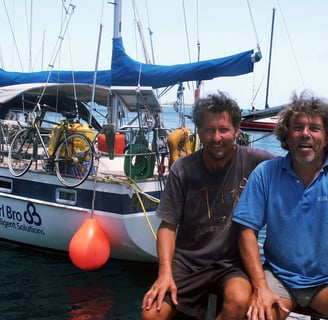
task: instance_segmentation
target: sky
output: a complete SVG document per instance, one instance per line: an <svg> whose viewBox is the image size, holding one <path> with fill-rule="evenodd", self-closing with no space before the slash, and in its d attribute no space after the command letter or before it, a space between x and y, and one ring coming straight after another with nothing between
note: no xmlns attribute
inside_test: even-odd
<svg viewBox="0 0 328 320"><path fill-rule="evenodd" d="M137 20L143 31L145 47L152 61L161 65L171 65L198 61L198 54L201 60L213 59L260 47L263 59L255 65L253 73L235 77L224 77L202 82L202 96L219 90L224 91L237 101L241 108L249 109L253 106L258 109L263 109L266 101L270 43L273 9L275 7L275 14L268 96L268 106L275 106L287 103L294 92L299 94L306 89L311 90L316 96L328 98L328 82L326 78L328 74L328 0L143 0L122 0L122 36L126 53L135 60L144 61L143 48L137 28ZM96 68L98 42L100 29L102 29L98 63L98 70L110 69L113 29L113 8L112 1L89 0L3 0L0 5L1 32L0 41L0 67L7 71L25 72L47 70L50 63L54 70L92 70ZM185 104L193 104L194 83L184 83L184 100ZM163 104L175 102L176 97L176 86L160 99ZM65 21L64 7L71 13ZM151 38L148 30L152 31Z"/></svg>

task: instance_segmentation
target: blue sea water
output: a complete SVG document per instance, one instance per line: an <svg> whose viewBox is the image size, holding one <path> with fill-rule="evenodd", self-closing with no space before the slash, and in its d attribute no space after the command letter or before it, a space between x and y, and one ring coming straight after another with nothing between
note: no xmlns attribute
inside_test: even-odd
<svg viewBox="0 0 328 320"><path fill-rule="evenodd" d="M0 320L52 320L73 319L78 320L87 319L94 320L140 319L141 299L148 285L153 281L155 274L155 265L113 261L109 260L107 264L100 269L88 272L80 270L72 264L68 256L35 251L17 247L4 243L0 243L1 258L0 263Z"/></svg>
<svg viewBox="0 0 328 320"><path fill-rule="evenodd" d="M285 151L281 148L279 142L276 138L273 132L261 132L250 131L246 132L250 135L250 142L252 142L253 147L267 150L277 155L284 155ZM176 111L170 106L163 106L164 111L165 117L164 116L166 126L169 128L176 128L178 125L178 115ZM185 117L186 126L194 130L194 123L190 120L190 116L192 111L191 107L185 107L184 111L187 117Z"/></svg>
<svg viewBox="0 0 328 320"><path fill-rule="evenodd" d="M58 255L21 248L0 242L0 320L62 320L66 319L85 320L129 320L140 319L141 303L143 295L157 275L157 266L148 264L132 263L110 260L99 270L88 272L83 271L74 266L67 255ZM262 133L252 133L254 141L254 147L264 148L278 154L282 154L278 143L272 134ZM177 127L177 116L173 108L165 107L165 118L168 127ZM193 126L191 122L187 122L187 126Z"/></svg>

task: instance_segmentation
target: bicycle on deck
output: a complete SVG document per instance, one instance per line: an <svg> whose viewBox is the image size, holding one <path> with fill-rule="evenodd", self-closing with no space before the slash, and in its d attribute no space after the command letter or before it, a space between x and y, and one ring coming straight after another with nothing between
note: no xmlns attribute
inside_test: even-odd
<svg viewBox="0 0 328 320"><path fill-rule="evenodd" d="M72 134L72 128L75 123L72 118L61 120L60 123L44 119L46 111L44 107L37 104L32 113L32 118L29 126L18 131L12 141L8 155L8 163L9 169L12 175L18 177L24 175L29 169L34 160L37 166L40 162L43 169L47 172L55 172L60 182L64 185L70 187L75 187L81 184L86 180L93 168L94 152L94 148L92 142L87 136L77 132ZM57 134L52 146L47 147L41 132L41 126L42 122L53 124Z"/></svg>

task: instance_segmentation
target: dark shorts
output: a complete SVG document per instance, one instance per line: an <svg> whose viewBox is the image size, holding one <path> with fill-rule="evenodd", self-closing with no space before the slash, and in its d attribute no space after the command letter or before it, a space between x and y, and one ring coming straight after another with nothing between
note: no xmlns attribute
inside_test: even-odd
<svg viewBox="0 0 328 320"><path fill-rule="evenodd" d="M204 319L207 309L209 292L218 294L218 299L222 300L223 289L226 282L230 279L236 277L243 278L248 280L247 276L240 266L233 266L222 263L217 263L196 271L188 270L177 265L178 264L173 264L173 271L178 293L178 305L175 310L194 317L197 319ZM171 299L170 293L166 294L165 301L171 305L173 305Z"/></svg>

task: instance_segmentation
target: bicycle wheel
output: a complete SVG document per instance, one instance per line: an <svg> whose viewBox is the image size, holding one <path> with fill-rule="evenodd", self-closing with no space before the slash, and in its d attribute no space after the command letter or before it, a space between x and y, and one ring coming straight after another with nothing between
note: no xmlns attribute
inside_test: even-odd
<svg viewBox="0 0 328 320"><path fill-rule="evenodd" d="M75 187L79 185L85 181L93 168L93 146L90 140L82 134L77 133L68 136L62 141L60 143L58 147L55 151L55 171L58 178L61 183L66 186L71 187Z"/></svg>
<svg viewBox="0 0 328 320"><path fill-rule="evenodd" d="M8 166L10 171L12 175L17 177L22 175L28 171L32 163L33 159L33 150L34 136L32 132L28 127L17 132L11 143L8 155Z"/></svg>

